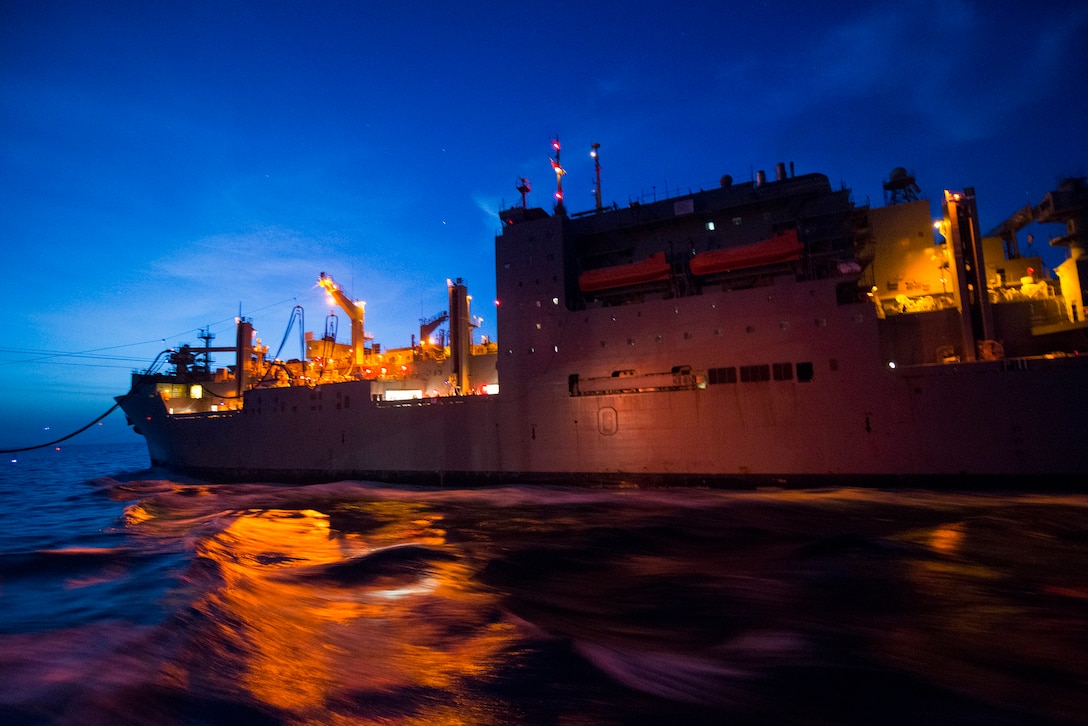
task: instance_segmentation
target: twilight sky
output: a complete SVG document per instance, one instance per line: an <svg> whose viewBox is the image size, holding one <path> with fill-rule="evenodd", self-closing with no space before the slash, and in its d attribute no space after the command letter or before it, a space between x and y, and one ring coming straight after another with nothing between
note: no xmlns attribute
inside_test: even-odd
<svg viewBox="0 0 1088 726"><path fill-rule="evenodd" d="M1046 194L1061 177L1088 174L1088 5L1079 0L1035 3L963 0L835 3L698 1L399 3L345 2L68 2L0 0L0 448L45 443L101 415L127 389L130 371L209 326L227 346L240 308L275 352L295 304L305 306L306 328L321 333L329 309L314 283L325 270L367 305L367 328L384 347L408 346L419 320L446 309L445 279L464 277L487 335L495 335L493 247L499 207L515 202L518 176L533 181L530 203L551 209L550 137L561 136L567 206L573 212L593 206L590 143L600 142L605 203L715 186L726 172L742 182L783 160L852 188L856 204L883 205L882 183L897 165L911 169L937 214L942 190L975 186L984 231ZM71 443L132 439L119 412ZM1035 234L1037 251L1063 229L1048 225ZM288 343L283 357L298 357L297 344Z"/></svg>

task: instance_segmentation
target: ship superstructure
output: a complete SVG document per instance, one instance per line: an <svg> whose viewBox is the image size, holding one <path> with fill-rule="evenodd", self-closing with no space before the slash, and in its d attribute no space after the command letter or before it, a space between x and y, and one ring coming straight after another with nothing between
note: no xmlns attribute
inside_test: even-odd
<svg viewBox="0 0 1088 726"><path fill-rule="evenodd" d="M1088 405L1088 361L1075 354L1086 346L1082 307L1084 200L1074 179L1030 213L1032 221L1066 221L1071 257L1053 281L1039 259L1021 257L1015 247L1016 224L1004 224L1002 234L981 235L972 190L946 192L936 240L927 202L908 196L878 210L857 206L821 174L796 174L781 163L770 181L762 172L743 184L724 176L717 188L657 201L567 215L561 196L553 213L527 205L528 181L519 183L523 204L503 211L496 246L498 341L474 345L465 286L450 282L448 312L421 323L420 343L400 350L367 346L361 307L353 321L351 346L338 343L330 332L310 343L306 359L273 365L260 345L250 345L241 323L234 369L215 374L177 351L175 374L137 375L121 406L148 443L153 462L213 479L324 480L350 478L459 484L534 481L714 484L805 483L820 481L991 483L1031 476L1069 482L1088 473L1083 413ZM240 398L217 397L214 407L188 395L196 375L206 388L240 391ZM448 319L449 347L424 341ZM558 147L553 165L561 195Z"/></svg>

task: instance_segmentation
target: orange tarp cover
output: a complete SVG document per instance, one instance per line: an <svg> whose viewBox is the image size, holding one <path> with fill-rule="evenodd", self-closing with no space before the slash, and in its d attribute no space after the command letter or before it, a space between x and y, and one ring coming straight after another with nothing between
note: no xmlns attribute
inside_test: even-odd
<svg viewBox="0 0 1088 726"><path fill-rule="evenodd" d="M800 258L803 248L798 238L796 230L789 230L762 241L744 246L699 253L691 259L689 264L691 272L696 275L705 275L725 271L735 270L795 260Z"/></svg>

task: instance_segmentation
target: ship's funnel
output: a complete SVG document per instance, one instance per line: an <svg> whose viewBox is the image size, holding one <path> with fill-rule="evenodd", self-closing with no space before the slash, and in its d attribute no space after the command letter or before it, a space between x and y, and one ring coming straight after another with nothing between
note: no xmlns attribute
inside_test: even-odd
<svg viewBox="0 0 1088 726"><path fill-rule="evenodd" d="M249 319L239 318L236 328L236 369L235 373L237 392L239 398L249 386L249 368L252 351L253 325Z"/></svg>
<svg viewBox="0 0 1088 726"><path fill-rule="evenodd" d="M471 324L468 292L460 277L453 282L449 283L448 289L449 299L450 351L452 365L453 383L456 389L455 393L459 395L469 392L468 364L471 347Z"/></svg>

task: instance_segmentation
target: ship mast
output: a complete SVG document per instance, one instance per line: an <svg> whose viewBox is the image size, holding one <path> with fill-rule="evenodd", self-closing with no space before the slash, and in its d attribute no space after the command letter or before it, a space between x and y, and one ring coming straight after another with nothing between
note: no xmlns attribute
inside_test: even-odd
<svg viewBox="0 0 1088 726"><path fill-rule="evenodd" d="M600 175L601 170L598 151L600 147L599 143L594 142L591 146L590 156L593 158L595 167L595 185L594 190L596 211L600 212L602 208L601 182Z"/></svg>
<svg viewBox="0 0 1088 726"><path fill-rule="evenodd" d="M521 177L519 183L516 187L517 191L521 194L521 209L527 209L527 195L531 190L531 186L530 182L527 178Z"/></svg>
<svg viewBox="0 0 1088 726"><path fill-rule="evenodd" d="M560 215L565 215L566 211L563 199L562 178L567 172L562 168L560 161L560 152L561 148L558 134L552 140L552 146L555 151L555 158L550 160L556 176L557 188L555 195L556 201L555 212Z"/></svg>

